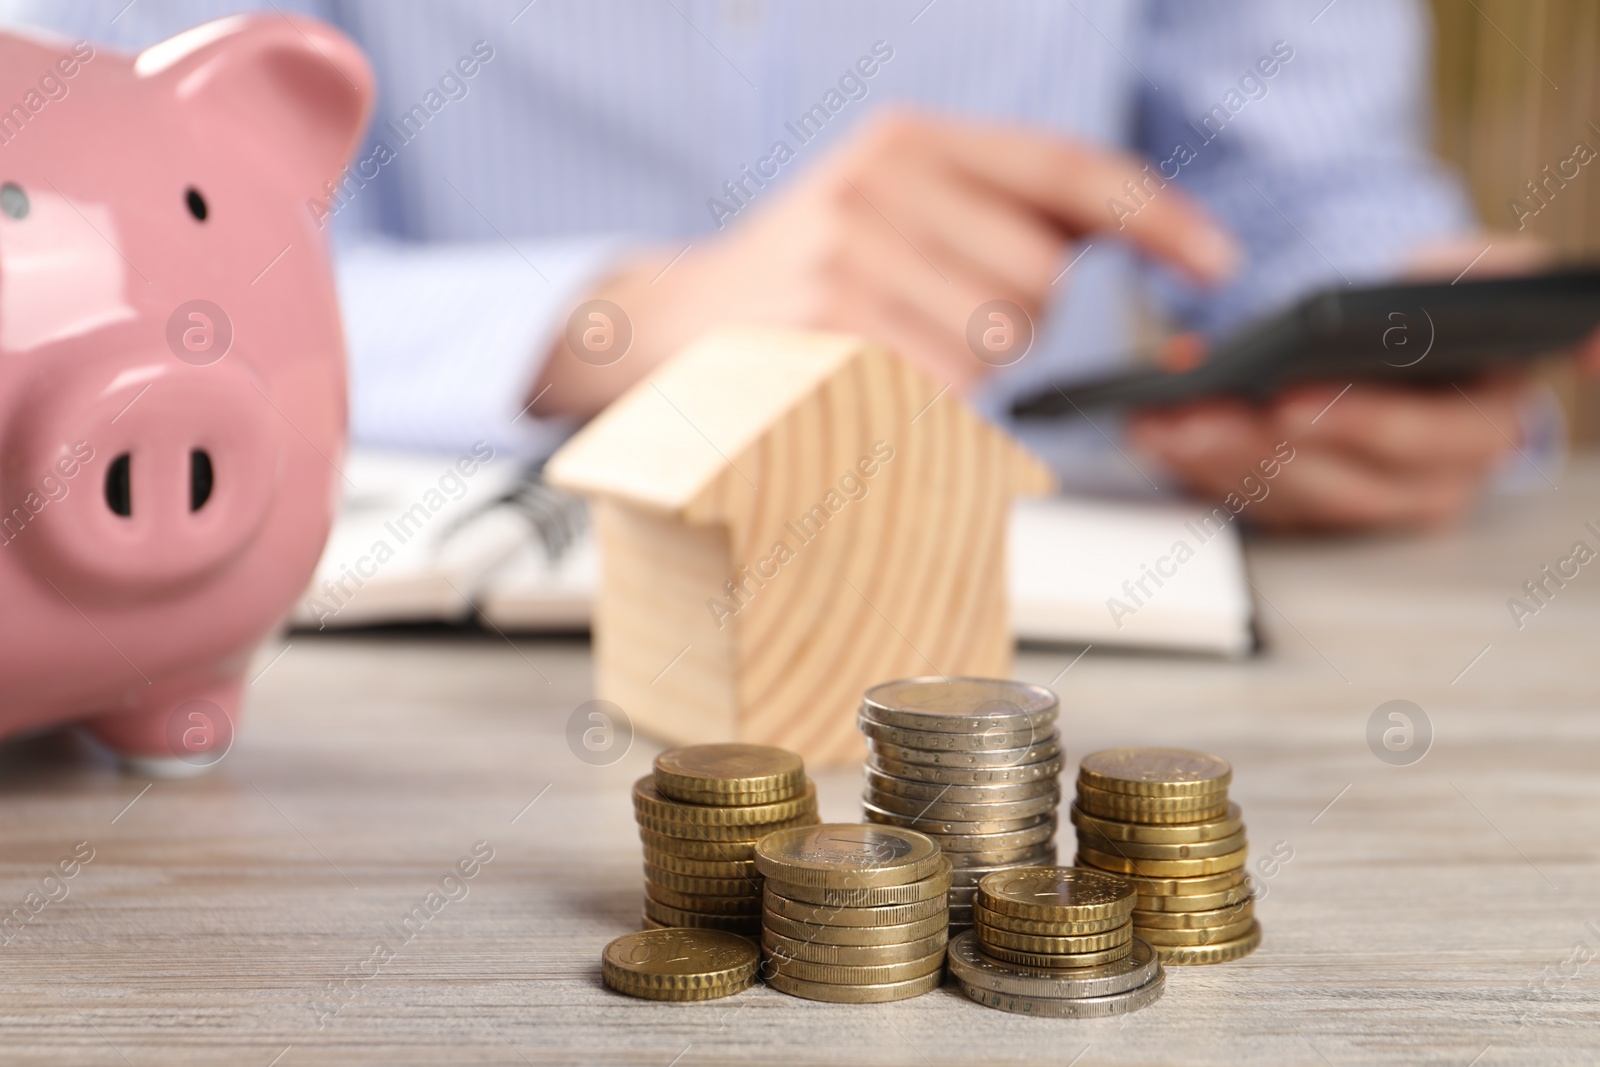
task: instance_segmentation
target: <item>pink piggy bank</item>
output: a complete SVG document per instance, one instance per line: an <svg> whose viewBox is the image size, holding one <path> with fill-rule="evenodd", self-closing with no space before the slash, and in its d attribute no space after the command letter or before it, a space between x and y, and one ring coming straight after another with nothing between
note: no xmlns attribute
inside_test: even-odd
<svg viewBox="0 0 1600 1067"><path fill-rule="evenodd" d="M308 203L338 177L366 123L372 96L371 70L353 43L319 23L275 16L222 18L129 57L65 41L0 34L0 736L76 720L127 760L152 774L210 765L231 746L249 657L308 582L332 520L347 425L342 327L325 242Z"/></svg>

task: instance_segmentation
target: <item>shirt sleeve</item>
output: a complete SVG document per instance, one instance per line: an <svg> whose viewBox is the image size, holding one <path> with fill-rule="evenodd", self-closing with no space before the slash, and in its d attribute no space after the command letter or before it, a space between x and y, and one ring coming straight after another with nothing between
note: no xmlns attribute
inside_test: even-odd
<svg viewBox="0 0 1600 1067"><path fill-rule="evenodd" d="M542 357L563 329L572 304L615 262L623 247L621 241L603 238L562 241L533 240L497 243L408 243L372 237L347 244L335 258L350 358L352 438L361 444L454 451L484 439L501 451L525 457L546 455L573 429L572 421L539 418L529 393L542 368Z"/></svg>
<svg viewBox="0 0 1600 1067"><path fill-rule="evenodd" d="M1339 0L1306 4L1275 0L1155 0L1138 64L1153 84L1142 82L1135 141L1162 180L1174 180L1227 223L1246 246L1247 260L1239 275L1219 290L1200 290L1159 271L1155 291L1182 322L1214 335L1324 285L1369 282L1393 276L1419 243L1462 234L1476 228L1461 182L1430 155L1428 73L1431 28L1426 13L1415 0ZM1162 195L1155 182L1146 182L1145 197ZM1123 208L1135 212L1140 205L1129 197Z"/></svg>
<svg viewBox="0 0 1600 1067"><path fill-rule="evenodd" d="M603 235L563 240L512 237L490 242L409 242L391 238L378 221L374 196L356 194L335 212L330 223L349 361L351 438L358 444L458 451L484 439L502 453L525 457L545 456L572 430L571 420L546 420L526 404L550 345L561 333L572 304L617 262L629 246L624 238ZM298 12L338 25L337 4L319 0L169 0L123 6L89 0L0 0L0 23L23 24L133 52L200 23L243 11Z"/></svg>

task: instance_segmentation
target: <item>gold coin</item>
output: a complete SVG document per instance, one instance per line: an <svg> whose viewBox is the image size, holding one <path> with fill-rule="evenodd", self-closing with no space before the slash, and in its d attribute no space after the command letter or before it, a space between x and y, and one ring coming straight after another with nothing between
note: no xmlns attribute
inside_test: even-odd
<svg viewBox="0 0 1600 1067"><path fill-rule="evenodd" d="M641 820L647 817L656 821L687 824L691 826L748 826L780 822L816 812L815 784L806 781L799 795L773 803L732 806L685 803L670 798L659 792L652 775L646 775L634 783L633 800L636 814Z"/></svg>
<svg viewBox="0 0 1600 1067"><path fill-rule="evenodd" d="M767 926L762 933L761 950L770 957L824 964L851 966L872 965L890 965L921 960L933 953L943 951L948 941L948 928L940 930L914 941L877 945L834 945L783 936Z"/></svg>
<svg viewBox="0 0 1600 1067"><path fill-rule="evenodd" d="M1144 911L1136 909L1132 914L1132 919L1137 929L1213 929L1234 924L1242 920L1253 917L1253 899L1247 896L1235 905L1207 910L1185 911Z"/></svg>
<svg viewBox="0 0 1600 1067"><path fill-rule="evenodd" d="M1192 797L1144 797L1105 791L1080 783L1077 788L1077 806L1087 813L1096 817L1127 822L1163 825L1211 821L1225 815L1228 809L1226 794Z"/></svg>
<svg viewBox="0 0 1600 1067"><path fill-rule="evenodd" d="M766 805L796 798L804 789L804 785L794 790L777 790L768 792L746 793L731 795L715 793L700 793L684 790L671 794L661 791L658 784L657 791L670 800L697 806L729 807Z"/></svg>
<svg viewBox="0 0 1600 1067"><path fill-rule="evenodd" d="M1135 859L1177 860L1220 856L1246 848L1247 841L1243 830L1229 837L1205 842L1170 844L1155 844L1107 839L1092 835L1080 829L1077 834L1079 847L1112 855Z"/></svg>
<svg viewBox="0 0 1600 1067"><path fill-rule="evenodd" d="M1239 884L1213 893L1178 895L1136 895L1135 911L1147 914L1157 912L1174 912L1209 911L1233 906L1252 898L1252 887L1246 879Z"/></svg>
<svg viewBox="0 0 1600 1067"><path fill-rule="evenodd" d="M981 953L999 961L1030 967L1063 969L1101 966L1124 958L1131 953L1133 942L1131 938L1119 945L1102 951L1069 954L1039 953L1010 949L1003 946L982 943L982 930L979 934Z"/></svg>
<svg viewBox="0 0 1600 1067"><path fill-rule="evenodd" d="M1119 874L1132 886L1137 897L1176 897L1205 896L1224 892L1246 884L1248 876L1243 867L1210 875L1183 877L1149 877ZM1138 904L1144 910L1159 910Z"/></svg>
<svg viewBox="0 0 1600 1067"><path fill-rule="evenodd" d="M726 805L746 805L754 803L773 803L800 795L806 782L803 761L799 755L775 746L735 743L717 743L686 746L670 749L657 756L654 762L655 783L661 794L674 799ZM701 802L699 797L710 795L723 799Z"/></svg>
<svg viewBox="0 0 1600 1067"><path fill-rule="evenodd" d="M1043 687L1007 679L920 677L881 683L870 688L864 695L860 713L873 721L894 727L964 734L1004 733L1049 726L1057 716L1059 701L1053 692Z"/></svg>
<svg viewBox="0 0 1600 1067"><path fill-rule="evenodd" d="M744 915L708 914L673 907L655 900L646 895L643 904L643 912L646 919L667 927L687 927L717 929L759 937L760 929L759 915Z"/></svg>
<svg viewBox="0 0 1600 1067"><path fill-rule="evenodd" d="M768 909L763 911L762 918L764 930L805 943L862 946L884 946L916 941L947 929L948 923L946 915L941 911L920 920L884 926L834 925L789 919Z"/></svg>
<svg viewBox="0 0 1600 1067"><path fill-rule="evenodd" d="M1098 919L1069 921L1065 922L1022 918L995 912L974 900L976 907L974 914L976 920L989 927L1015 933L1057 937L1096 934L1116 929L1124 925L1129 921L1127 916L1110 916Z"/></svg>
<svg viewBox="0 0 1600 1067"><path fill-rule="evenodd" d="M708 825L683 822L675 819L661 819L637 813L636 819L643 839L643 831L691 842L742 842L752 845L762 837L776 830L817 825L819 820L814 808L795 818L771 823L747 825Z"/></svg>
<svg viewBox="0 0 1600 1067"><path fill-rule="evenodd" d="M760 956L753 942L734 934L713 930L678 928L649 930L625 935L607 944L602 956L602 975L606 985L625 994L652 999L678 1001L709 999L733 994L754 983Z"/></svg>
<svg viewBox="0 0 1600 1067"><path fill-rule="evenodd" d="M1202 946L1153 946L1162 962L1169 965L1201 965L1232 961L1249 954L1260 945L1262 934L1259 923L1253 922L1249 930L1242 936L1230 941L1218 942Z"/></svg>
<svg viewBox="0 0 1600 1067"><path fill-rule="evenodd" d="M878 984L904 981L942 970L946 948L941 944L936 950L921 958L902 962L872 965L850 965L819 963L768 954L762 971L765 976L776 974L807 981L859 985Z"/></svg>
<svg viewBox="0 0 1600 1067"><path fill-rule="evenodd" d="M1126 921L1121 925L1110 930L1090 934L1061 936L1036 935L1016 932L987 925L984 921L985 912L980 905L975 907L974 917L980 943L985 950L996 946L1016 951L1055 955L1089 953L1112 949L1131 940L1133 933L1132 923Z"/></svg>
<svg viewBox="0 0 1600 1067"><path fill-rule="evenodd" d="M699 838L683 838L666 835L640 827L639 835L647 854L654 853L669 854L686 860L723 863L748 862L753 870L754 846L759 837L747 840L718 840ZM739 829L762 830L758 827Z"/></svg>
<svg viewBox="0 0 1600 1067"><path fill-rule="evenodd" d="M853 888L845 887L823 887L791 884L770 876L763 884L768 891L798 902L839 907L871 907L912 903L928 899L945 897L951 885L951 869L948 862L941 857L941 862L932 874L921 880L903 885Z"/></svg>
<svg viewBox="0 0 1600 1067"><path fill-rule="evenodd" d="M801 980L780 974L766 975L766 984L776 990L794 996L818 1001L855 1004L882 1003L907 999L933 991L943 984L944 972L940 969L928 974L901 982L866 984L842 984Z"/></svg>
<svg viewBox="0 0 1600 1067"><path fill-rule="evenodd" d="M1185 797L1212 796L1225 792L1231 781L1232 771L1227 761L1209 754L1183 749L1140 747L1128 747L1104 750L1086 755L1080 762L1079 780L1081 784L1116 793L1150 797Z"/></svg>
<svg viewBox="0 0 1600 1067"><path fill-rule="evenodd" d="M773 891L772 883L767 882L763 900L767 912L793 921L837 927L892 927L945 916L948 906L946 893L940 892L926 899L906 903L871 906L840 906L793 900Z"/></svg>
<svg viewBox="0 0 1600 1067"><path fill-rule="evenodd" d="M1078 861L1081 866L1092 866L1103 870L1149 878L1205 876L1242 868L1246 862L1248 849L1244 848L1219 856L1188 859L1160 860L1135 858L1106 853L1079 846Z"/></svg>
<svg viewBox="0 0 1600 1067"><path fill-rule="evenodd" d="M761 878L753 863L753 857L733 860L685 858L677 854L647 844L643 849L645 862L651 866L678 874L706 878Z"/></svg>
<svg viewBox="0 0 1600 1067"><path fill-rule="evenodd" d="M1079 830L1110 840L1157 844L1197 843L1229 837L1243 830L1242 814L1238 804L1230 803L1224 816L1207 821L1157 825L1103 818L1088 814L1075 803L1070 808L1071 821Z"/></svg>
<svg viewBox="0 0 1600 1067"><path fill-rule="evenodd" d="M831 888L860 888L896 886L916 882L941 869L944 861L938 845L924 835L912 830L878 825L833 823L773 833L762 839L756 849L756 865L763 874L787 884Z"/></svg>
<svg viewBox="0 0 1600 1067"><path fill-rule="evenodd" d="M1134 906L1133 890L1124 879L1098 871L1058 866L1037 866L1020 868L988 875L980 881L979 896L987 909L1001 915L1048 922L1078 922L1112 918L1125 919Z"/></svg>
<svg viewBox="0 0 1600 1067"><path fill-rule="evenodd" d="M647 863L643 866L645 878L653 885L681 893L700 895L724 896L759 895L762 883L761 875L757 874L750 878L716 878L685 875L662 869Z"/></svg>
<svg viewBox="0 0 1600 1067"><path fill-rule="evenodd" d="M672 908L690 912L745 917L759 917L761 901L759 894L731 896L719 896L684 893L650 883L645 890L647 899Z"/></svg>
<svg viewBox="0 0 1600 1067"><path fill-rule="evenodd" d="M1196 929L1140 928L1139 936L1157 948L1169 946L1204 946L1236 940L1246 934L1255 924L1255 919L1248 917L1225 926Z"/></svg>

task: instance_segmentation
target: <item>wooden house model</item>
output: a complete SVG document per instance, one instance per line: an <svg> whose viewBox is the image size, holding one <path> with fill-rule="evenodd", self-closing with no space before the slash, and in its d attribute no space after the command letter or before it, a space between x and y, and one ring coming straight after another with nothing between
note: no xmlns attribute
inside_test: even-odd
<svg viewBox="0 0 1600 1067"><path fill-rule="evenodd" d="M821 764L845 762L865 751L854 719L862 692L873 683L910 675L1008 675L1013 649L1006 602L1006 526L1012 497L1050 492L1054 480L1044 466L946 389L875 343L842 335L745 328L714 333L689 347L605 410L563 447L546 467L550 483L588 496L601 550L602 578L593 621L597 695L620 705L640 729L674 743L737 740L781 745Z"/></svg>

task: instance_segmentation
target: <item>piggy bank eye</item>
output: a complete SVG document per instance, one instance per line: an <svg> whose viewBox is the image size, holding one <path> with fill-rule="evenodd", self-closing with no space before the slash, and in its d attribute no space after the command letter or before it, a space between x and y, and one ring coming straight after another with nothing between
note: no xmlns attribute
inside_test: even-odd
<svg viewBox="0 0 1600 1067"><path fill-rule="evenodd" d="M189 211L194 218L199 221L205 221L208 215L208 207L206 201L197 189L191 187L186 190L185 200Z"/></svg>
<svg viewBox="0 0 1600 1067"><path fill-rule="evenodd" d="M28 215L30 207L29 200L25 192L20 186L10 182L0 185L0 209L5 215L17 220L23 219Z"/></svg>

